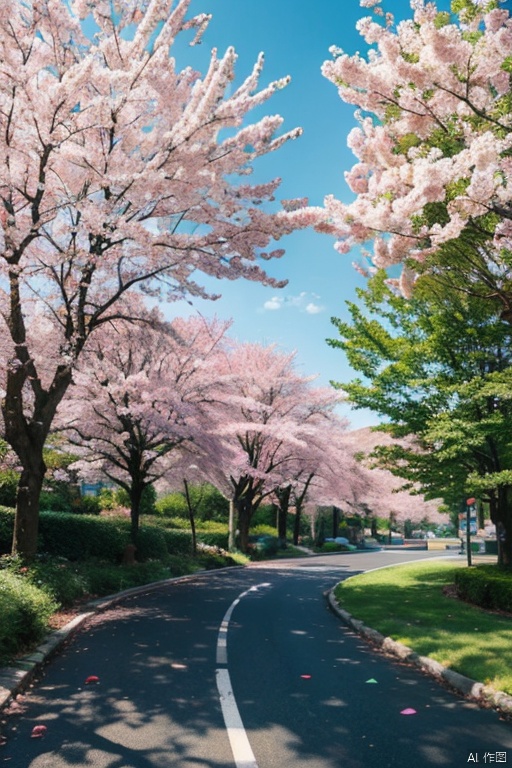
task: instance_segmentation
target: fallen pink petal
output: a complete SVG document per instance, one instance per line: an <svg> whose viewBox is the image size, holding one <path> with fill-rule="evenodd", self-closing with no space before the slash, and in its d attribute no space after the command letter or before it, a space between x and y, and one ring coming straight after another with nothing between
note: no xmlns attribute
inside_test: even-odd
<svg viewBox="0 0 512 768"><path fill-rule="evenodd" d="M39 725L34 727L31 734L31 738L39 738L45 735L47 731L47 726L43 725Z"/></svg>
<svg viewBox="0 0 512 768"><path fill-rule="evenodd" d="M415 709L411 708L407 708L403 710L402 710L400 714L405 715L412 715L417 714L417 711Z"/></svg>
<svg viewBox="0 0 512 768"><path fill-rule="evenodd" d="M302 677L300 678L305 679L311 679L311 675L307 674L304 674L300 676Z"/></svg>
<svg viewBox="0 0 512 768"><path fill-rule="evenodd" d="M85 679L85 684L94 684L99 683L99 677L98 677L94 675L87 677L86 681Z"/></svg>

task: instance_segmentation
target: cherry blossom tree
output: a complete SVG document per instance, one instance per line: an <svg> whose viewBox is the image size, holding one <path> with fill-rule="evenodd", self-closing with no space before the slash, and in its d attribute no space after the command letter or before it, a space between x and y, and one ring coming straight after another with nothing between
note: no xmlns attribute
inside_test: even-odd
<svg viewBox="0 0 512 768"><path fill-rule="evenodd" d="M75 451L82 453L82 459L72 466L86 476L106 477L128 492L130 500L132 542L136 544L139 525L141 499L144 489L167 473L173 462L175 448L194 442L204 445L207 427L203 405L211 400L213 389L217 386L214 359L219 353L228 324L196 317L165 323L157 310L136 313L145 321L133 325L124 320L113 321L99 329L82 354L79 365L73 376L74 382L57 415ZM182 462L183 449L175 460Z"/></svg>
<svg viewBox="0 0 512 768"><path fill-rule="evenodd" d="M269 498L276 488L285 487L293 478L297 463L307 450L309 440L317 433L321 419L326 423L338 399L335 391L311 386L312 378L300 375L295 368L294 361L295 355L281 352L273 346L245 343L235 344L226 356L222 382L222 406L216 405L211 417L212 428L220 440L216 478L210 478L223 493L231 498L238 517L239 540L242 551L247 549L250 525L254 512L265 498Z"/></svg>
<svg viewBox="0 0 512 768"><path fill-rule="evenodd" d="M387 433L366 428L349 432L345 437L347 448L352 447L351 453L359 462L363 480L354 490L354 507L363 510L371 510L372 516L389 520L390 531L393 525L409 523L419 525L425 522L441 525L449 523L449 516L440 510L442 503L440 499L426 500L411 483L399 477L399 469L394 473L378 466L372 455L381 446L400 445L400 441L393 440ZM410 490L400 490L406 485Z"/></svg>
<svg viewBox="0 0 512 768"><path fill-rule="evenodd" d="M286 519L290 506L294 506L294 520L293 543L297 544L300 536L302 511L307 503L319 505L340 505L344 503L350 504L356 500L358 491L362 491L363 473L361 467L354 458L351 446L347 446L345 435L349 423L330 411L324 411L310 418L308 425L309 432L306 444L297 450L292 460L286 463L281 485L274 490L278 508L278 535L281 540L286 540Z"/></svg>
<svg viewBox="0 0 512 768"><path fill-rule="evenodd" d="M264 59L260 57L249 75L231 94L236 55L231 47L220 57L214 48L204 77L189 67L179 70L172 55L174 40L194 28L199 39L210 19L205 13L187 18L190 0L26 0L5 0L0 19L0 157L0 303L6 351L3 363L2 412L4 437L18 455L22 468L18 497L13 550L29 558L36 552L39 495L45 471L42 450L56 411L71 382L73 368L91 334L122 314L118 301L126 291L137 289L166 300L209 295L197 280L200 275L232 279L243 278L279 286L262 268L261 261L280 257L283 252L271 244L285 234L310 223L312 216L299 200L281 207L272 204L280 179L264 184L249 184L253 161L299 135L300 129L281 134L282 118L267 116L250 125L246 116L288 82L286 78L257 90ZM84 20L97 30L90 39L84 33ZM50 334L40 335L41 318L52 327Z"/></svg>
<svg viewBox="0 0 512 768"><path fill-rule="evenodd" d="M428 268L435 272L443 271L448 282L459 272L459 288L500 300L507 317L512 309L510 279L512 240L512 199L510 190L512 134L511 108L512 88L512 19L497 0L457 0L451 4L455 13L440 12L433 1L411 0L413 17L395 25L393 15L382 11L377 0L362 0L361 5L378 14L360 19L358 29L369 49L368 55L350 55L334 47L332 60L324 63L323 74L336 85L341 99L356 106L359 125L350 132L347 142L359 160L345 176L356 200L346 204L330 196L325 203L326 215L319 228L336 234L338 251L346 253L356 244L371 244L371 257L378 268L404 263L400 286L406 294L411 291L416 270Z"/></svg>

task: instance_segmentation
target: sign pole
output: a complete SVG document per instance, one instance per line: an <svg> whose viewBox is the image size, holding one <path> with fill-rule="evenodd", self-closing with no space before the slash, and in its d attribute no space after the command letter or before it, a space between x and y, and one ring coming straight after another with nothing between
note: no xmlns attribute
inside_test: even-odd
<svg viewBox="0 0 512 768"><path fill-rule="evenodd" d="M467 564L469 568L472 564L471 541L471 533L470 526L472 506L476 503L476 498L469 498L466 502L466 540L467 560Z"/></svg>

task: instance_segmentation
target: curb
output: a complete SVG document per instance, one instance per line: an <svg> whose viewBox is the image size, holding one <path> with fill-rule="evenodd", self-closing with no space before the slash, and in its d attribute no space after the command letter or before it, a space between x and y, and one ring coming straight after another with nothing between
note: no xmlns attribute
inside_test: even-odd
<svg viewBox="0 0 512 768"><path fill-rule="evenodd" d="M388 653L405 662L415 666L438 681L443 682L463 696L472 699L481 706L491 707L506 715L512 715L512 696L492 688L445 667L433 659L419 655L410 648L368 627L361 621L356 619L349 613L340 607L332 589L327 596L330 609L351 628L369 642L379 647L383 652Z"/></svg>
<svg viewBox="0 0 512 768"><path fill-rule="evenodd" d="M73 633L77 631L88 618L122 600L133 595L151 592L171 583L190 580L200 575L216 573L223 569L204 570L135 587L88 602L85 606L85 611L74 618L63 627L48 634L46 638L33 650L29 654L18 659L8 666L0 669L0 712L19 694L28 687L31 681L42 667ZM231 566L229 570L234 570L244 566Z"/></svg>

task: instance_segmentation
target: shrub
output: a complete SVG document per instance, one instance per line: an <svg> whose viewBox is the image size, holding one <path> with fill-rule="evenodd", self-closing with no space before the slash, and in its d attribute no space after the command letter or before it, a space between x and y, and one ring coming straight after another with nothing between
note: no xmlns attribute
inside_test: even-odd
<svg viewBox="0 0 512 768"><path fill-rule="evenodd" d="M338 543L334 541L327 541L322 544L318 549L318 551L326 553L346 551L348 549L345 545Z"/></svg>
<svg viewBox="0 0 512 768"><path fill-rule="evenodd" d="M166 561L168 554L167 542L163 530L153 526L140 527L137 535L136 544L136 560L140 563L150 560L157 560Z"/></svg>
<svg viewBox="0 0 512 768"><path fill-rule="evenodd" d="M228 525L224 522L209 520L198 521L196 529L197 537L198 541L209 546L227 550L228 546Z"/></svg>
<svg viewBox="0 0 512 768"><path fill-rule="evenodd" d="M192 545L192 539L190 531L171 529L161 528L166 544L167 550L170 555L188 555L191 553Z"/></svg>
<svg viewBox="0 0 512 768"><path fill-rule="evenodd" d="M54 480L50 478L46 480L40 496L39 504L42 511L66 512L71 512L80 500L80 495L78 487L68 482Z"/></svg>
<svg viewBox="0 0 512 768"><path fill-rule="evenodd" d="M89 563L80 564L81 569L86 577L90 594L99 597L117 593L126 589L169 578L171 574L169 567L161 563L151 562L126 566L117 566L106 563Z"/></svg>
<svg viewBox="0 0 512 768"><path fill-rule="evenodd" d="M188 519L188 507L184 495L178 492L174 492L166 495L156 501L155 506L156 513L164 517L172 517Z"/></svg>
<svg viewBox="0 0 512 768"><path fill-rule="evenodd" d="M229 513L229 502L218 490L215 486L209 484L200 485L200 502L197 509L197 518L203 521L220 520L227 520Z"/></svg>
<svg viewBox="0 0 512 768"><path fill-rule="evenodd" d="M455 584L457 593L460 598L486 609L501 610L512 612L512 573L502 570L494 565L483 565L474 567L458 569L455 573Z"/></svg>
<svg viewBox="0 0 512 768"><path fill-rule="evenodd" d="M14 527L14 518L15 514L13 508L0 507L0 555L10 553L12 548L12 544Z"/></svg>
<svg viewBox="0 0 512 768"><path fill-rule="evenodd" d="M277 533L275 525L261 524L251 526L251 535L260 536L267 536L276 537L276 533Z"/></svg>
<svg viewBox="0 0 512 768"><path fill-rule="evenodd" d="M251 532L260 526L268 526L273 529L273 533L275 536L276 518L276 506L261 504L257 509L252 516L251 528Z"/></svg>
<svg viewBox="0 0 512 768"><path fill-rule="evenodd" d="M73 561L81 560L93 557L115 563L121 559L125 547L129 540L130 525L128 521L92 516L48 512L40 514L40 543L39 550L57 556Z"/></svg>
<svg viewBox="0 0 512 768"><path fill-rule="evenodd" d="M0 663L4 663L20 650L24 650L36 644L45 636L48 619L57 608L55 603L49 595L35 586L22 576L3 569L0 573L0 614L2 618L0 625Z"/></svg>
<svg viewBox="0 0 512 768"><path fill-rule="evenodd" d="M127 491L122 488L119 487L115 488L102 488L97 497L100 510L113 510L119 507L125 507L129 509L131 505L130 497ZM140 514L155 514L156 490L150 485L144 488L141 499L140 510Z"/></svg>
<svg viewBox="0 0 512 768"><path fill-rule="evenodd" d="M17 488L19 479L19 473L13 470L6 469L0 472L0 505L4 505L8 507L14 507L16 503Z"/></svg>
<svg viewBox="0 0 512 768"><path fill-rule="evenodd" d="M94 515L98 515L102 512L102 507L98 496L82 496L73 500L71 511L78 514Z"/></svg>
<svg viewBox="0 0 512 768"><path fill-rule="evenodd" d="M88 579L81 573L76 564L71 563L61 558L56 560L47 558L39 558L28 568L27 577L30 581L48 594L60 607L69 607L89 593Z"/></svg>

